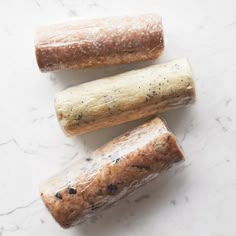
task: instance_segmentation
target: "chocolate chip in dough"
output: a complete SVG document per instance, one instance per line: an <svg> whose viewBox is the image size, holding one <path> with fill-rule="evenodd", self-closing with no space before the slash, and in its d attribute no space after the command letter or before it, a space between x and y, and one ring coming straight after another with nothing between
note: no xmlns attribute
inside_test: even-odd
<svg viewBox="0 0 236 236"><path fill-rule="evenodd" d="M71 194L76 194L77 192L77 190L73 188L68 188L68 193Z"/></svg>
<svg viewBox="0 0 236 236"><path fill-rule="evenodd" d="M107 187L107 189L108 193L112 195L116 193L118 189L117 185L113 184L109 184Z"/></svg>
<svg viewBox="0 0 236 236"><path fill-rule="evenodd" d="M61 200L62 200L62 196L60 192L57 192L55 195L55 197Z"/></svg>
<svg viewBox="0 0 236 236"><path fill-rule="evenodd" d="M115 163L118 163L120 160L120 158L117 158L115 161Z"/></svg>
<svg viewBox="0 0 236 236"><path fill-rule="evenodd" d="M111 158L113 162L118 163L120 160L119 153L120 152L116 151L110 155L108 156Z"/></svg>

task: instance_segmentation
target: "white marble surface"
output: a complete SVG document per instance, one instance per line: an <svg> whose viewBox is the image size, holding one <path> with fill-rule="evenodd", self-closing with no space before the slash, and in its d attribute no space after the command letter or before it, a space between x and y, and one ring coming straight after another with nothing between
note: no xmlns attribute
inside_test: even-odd
<svg viewBox="0 0 236 236"><path fill-rule="evenodd" d="M0 5L0 61L1 69L0 106L1 112L0 131L0 235L37 236L45 235L64 236L91 236L130 235L190 236L231 236L236 235L235 215L236 209L236 124L236 12L236 0L192 0L135 0L115 1L75 0L71 1L61 0L7 1L1 0ZM187 159L183 166L169 172L131 195L112 208L107 210L83 224L68 230L61 229L50 216L39 199L38 184L73 158L82 158L84 154L95 149L107 141L141 122L133 122L74 138L66 138L58 126L54 112L53 97L55 93L69 86L136 68L149 64L143 63L105 68L43 74L39 72L35 61L33 43L35 30L39 25L58 21L77 16L81 18L151 11L158 11L163 17L167 44L165 52L159 62L186 55L192 64L197 91L197 101L195 105L164 115L170 127L176 134L185 152Z"/></svg>

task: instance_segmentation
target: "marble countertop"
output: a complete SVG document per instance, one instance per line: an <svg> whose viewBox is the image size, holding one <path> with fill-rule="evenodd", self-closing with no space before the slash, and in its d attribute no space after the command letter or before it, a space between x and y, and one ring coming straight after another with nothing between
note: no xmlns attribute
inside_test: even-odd
<svg viewBox="0 0 236 236"><path fill-rule="evenodd" d="M149 235L174 236L231 236L236 235L235 217L236 207L236 91L236 1L232 0L219 1L209 0L204 1L172 0L128 0L124 1L94 0L51 0L19 0L0 1L0 51L1 79L0 107L1 111L0 131L0 236L7 236L13 234L19 236L39 236L43 235L64 236L111 236ZM162 57L157 63L184 56L188 57L193 69L197 92L197 102L189 107L162 115L167 121L170 128L176 135L185 152L186 160L184 164L162 175L156 180L140 189L113 207L97 215L83 224L67 230L60 228L54 221L40 200L38 187L41 182L72 159L81 158L107 141L142 122L137 121L73 138L66 138L58 125L55 115L53 101L54 94L69 86L122 72L149 64L149 62L95 69L50 73L40 73L35 62L33 43L35 30L40 25L63 20L73 16L82 18L135 13L158 12L162 15L165 31L166 49Z"/></svg>

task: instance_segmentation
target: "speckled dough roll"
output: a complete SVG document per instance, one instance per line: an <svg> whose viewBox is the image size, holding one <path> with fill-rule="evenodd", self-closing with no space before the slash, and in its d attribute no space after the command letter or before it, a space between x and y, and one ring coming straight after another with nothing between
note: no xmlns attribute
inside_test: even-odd
<svg viewBox="0 0 236 236"><path fill-rule="evenodd" d="M81 134L102 128L111 126L163 112L181 107L194 101L195 96L194 85L192 78L190 67L186 59L178 59L165 64L149 66L143 69L132 71L106 78L82 84L78 86L67 89L57 94L55 98L55 106L58 119L63 129L67 135L72 135Z"/></svg>
<svg viewBox="0 0 236 236"><path fill-rule="evenodd" d="M49 71L77 68L94 67L148 60L159 57L164 48L163 33L161 18L156 14L147 14L136 16L125 16L86 20L79 20L42 27L38 31L36 35L35 46L37 62L40 70L44 72Z"/></svg>
<svg viewBox="0 0 236 236"><path fill-rule="evenodd" d="M41 187L41 195L44 202L56 221L63 227L67 227L81 222L98 211L110 205L123 197L142 185L158 176L160 172L169 168L174 163L184 160L183 155L176 142L176 138L159 118L155 118L111 141L95 151L90 156L83 160L79 160L63 171L50 179Z"/></svg>

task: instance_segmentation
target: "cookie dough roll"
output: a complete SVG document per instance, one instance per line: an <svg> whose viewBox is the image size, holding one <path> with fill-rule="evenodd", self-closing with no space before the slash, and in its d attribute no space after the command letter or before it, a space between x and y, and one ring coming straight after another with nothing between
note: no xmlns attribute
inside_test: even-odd
<svg viewBox="0 0 236 236"><path fill-rule="evenodd" d="M142 185L158 176L160 172L171 167L173 163L176 163L184 159L183 155L176 142L176 137L168 130L163 121L157 117L116 138L95 151L83 161L79 160L60 173L48 180L41 188L41 196L45 204L57 222L63 227L67 227L81 222L98 211L112 204Z"/></svg>
<svg viewBox="0 0 236 236"><path fill-rule="evenodd" d="M58 119L65 133L70 136L73 135L86 133L94 130L115 125L134 120L181 107L194 101L195 96L194 85L192 78L191 70L187 59L178 59L165 64L153 65L142 69L131 71L106 78L82 84L78 86L67 89L57 94L55 98L55 106Z"/></svg>
<svg viewBox="0 0 236 236"><path fill-rule="evenodd" d="M71 21L69 22L41 27L36 34L35 45L35 50L37 62L39 67L42 72L76 68L95 67L116 64L120 64L154 59L160 56L164 48L163 33L162 24L160 16L156 14L147 14L135 16L122 16L98 19L80 20Z"/></svg>

